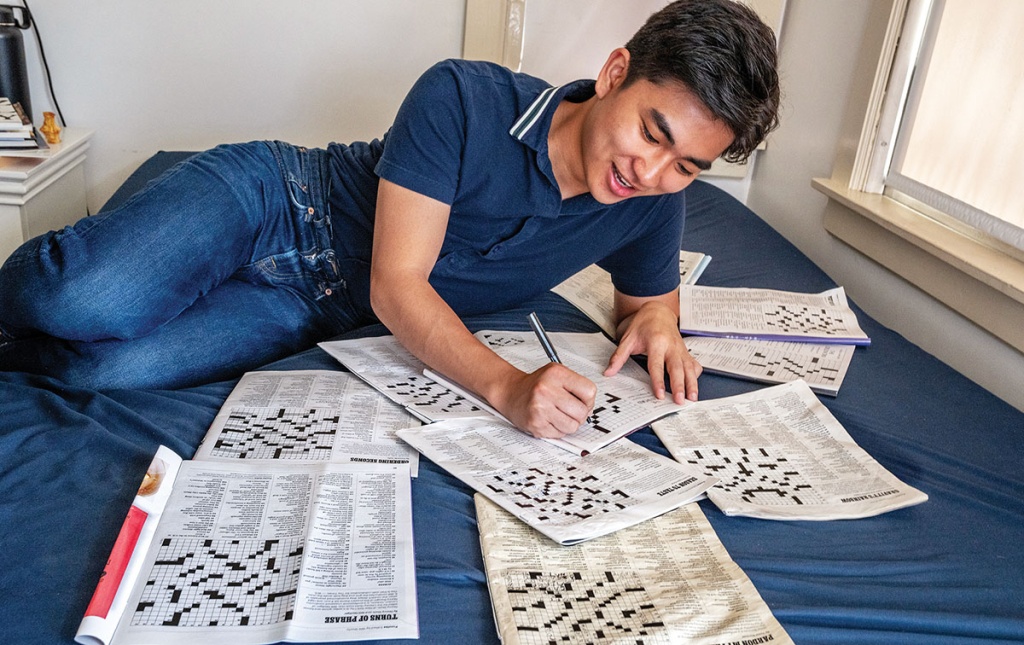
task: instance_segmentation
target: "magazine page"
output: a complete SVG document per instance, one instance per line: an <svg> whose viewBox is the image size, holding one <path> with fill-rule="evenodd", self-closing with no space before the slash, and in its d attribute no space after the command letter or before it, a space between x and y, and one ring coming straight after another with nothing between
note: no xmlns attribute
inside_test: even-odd
<svg viewBox="0 0 1024 645"><path fill-rule="evenodd" d="M407 465L332 463L228 462L184 461L125 614L114 637L114 643L209 643L258 644L282 641L338 641L418 637L412 536L410 479Z"/></svg>
<svg viewBox="0 0 1024 645"><path fill-rule="evenodd" d="M572 304L600 327L611 338L616 338L613 310L613 294L614 288L610 273L595 264L584 269L550 290ZM679 255L679 263L681 284L694 284L712 258L702 253L680 250Z"/></svg>
<svg viewBox="0 0 1024 645"><path fill-rule="evenodd" d="M527 435L493 416L468 419L456 419L398 431L399 436L451 474L484 495L559 544L573 544L607 534L638 523L696 499L717 481L628 440L617 442L596 453L583 457Z"/></svg>
<svg viewBox="0 0 1024 645"><path fill-rule="evenodd" d="M182 463L182 458L165 446L160 446L148 467L113 547L98 584L75 638L81 645L108 645L125 611L131 591L140 574L146 554L151 545L161 516L165 509Z"/></svg>
<svg viewBox="0 0 1024 645"><path fill-rule="evenodd" d="M592 453L664 416L677 412L689 404L675 404L670 397L658 400L651 390L650 380L645 370L633 360L627 361L616 375L607 378L603 373L610 357L617 347L600 333L552 332L548 334L563 364L594 382L598 390L589 420L573 433L553 442L583 454ZM533 332L494 331L484 330L474 334L486 345L514 366L526 372L532 372L549 362L544 349Z"/></svg>
<svg viewBox="0 0 1024 645"><path fill-rule="evenodd" d="M683 334L768 340L869 345L870 340L860 327L841 287L816 294L810 294L764 289L710 287L686 285L681 287L680 329Z"/></svg>
<svg viewBox="0 0 1024 645"><path fill-rule="evenodd" d="M418 473L418 454L397 438L396 430L420 424L418 420L350 374L338 371L310 370L306 371L258 371L245 373L224 403L195 455L195 460L276 460L375 463L408 463L413 477Z"/></svg>
<svg viewBox="0 0 1024 645"><path fill-rule="evenodd" d="M706 372L734 376L765 383L783 383L802 379L817 393L836 396L845 377L854 354L855 346L798 342L787 342L691 336L684 339L690 354L698 360Z"/></svg>
<svg viewBox="0 0 1024 645"><path fill-rule="evenodd" d="M698 402L679 414L652 424L655 432L676 460L722 480L706 494L725 514L784 520L829 520L867 517L927 501L927 495L899 480L860 448L802 380L732 397Z"/></svg>
<svg viewBox="0 0 1024 645"><path fill-rule="evenodd" d="M629 643L717 645L765 643L792 644L791 639L772 614L747 576L728 554L697 504L689 504L640 524L583 544L567 547L557 546L477 493L475 500L486 574L499 633L504 645L529 645L535 643Z"/></svg>
<svg viewBox="0 0 1024 645"><path fill-rule="evenodd" d="M427 366L402 346L394 336L388 336L324 342L318 345L353 373L383 395L425 423L445 419L478 416L489 412L472 401L423 374Z"/></svg>

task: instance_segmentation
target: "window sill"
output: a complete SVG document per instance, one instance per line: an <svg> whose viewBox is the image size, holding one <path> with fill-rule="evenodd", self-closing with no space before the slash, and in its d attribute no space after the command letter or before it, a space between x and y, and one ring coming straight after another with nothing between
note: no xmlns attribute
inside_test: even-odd
<svg viewBox="0 0 1024 645"><path fill-rule="evenodd" d="M831 234L905 279L1020 351L1024 350L1024 263L949 228L885 196L851 190L844 182L828 179L813 179L813 187L827 196L835 203L826 210L825 228Z"/></svg>

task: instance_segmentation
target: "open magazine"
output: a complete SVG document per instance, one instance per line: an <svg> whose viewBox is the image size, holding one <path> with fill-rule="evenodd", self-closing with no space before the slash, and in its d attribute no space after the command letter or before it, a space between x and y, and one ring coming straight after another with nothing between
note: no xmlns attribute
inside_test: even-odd
<svg viewBox="0 0 1024 645"><path fill-rule="evenodd" d="M854 442L852 438L803 381L798 381L735 396L698 402L677 415L656 422L652 428L676 460L721 479L707 494L709 499L727 515L739 515L778 520L828 520L866 517L925 502L928 495L900 481Z"/></svg>
<svg viewBox="0 0 1024 645"><path fill-rule="evenodd" d="M568 545L591 539L637 524L697 499L718 480L694 471L691 466L679 463L627 440L618 441L593 454L581 456L525 434L495 416L449 420L398 431L399 436L451 474L559 544Z"/></svg>
<svg viewBox="0 0 1024 645"><path fill-rule="evenodd" d="M412 533L410 479L407 465L341 464L232 463L184 461L162 446L148 471L75 638L81 644L156 643L217 643L258 644L282 641L333 641L418 637Z"/></svg>
<svg viewBox="0 0 1024 645"><path fill-rule="evenodd" d="M324 371L256 372L244 375L220 411L194 460L188 462L161 446L142 483L75 639L79 644L101 645L135 642L260 644L281 641L340 641L418 637L409 468L418 465L418 456L395 437L395 429L419 423L349 374Z"/></svg>
<svg viewBox="0 0 1024 645"><path fill-rule="evenodd" d="M730 557L697 504L689 504L623 531L571 547L558 547L479 494L475 498L483 558L496 623L503 645L528 645L534 643L636 643L708 645L751 643L793 644L790 638L770 611L747 576Z"/></svg>

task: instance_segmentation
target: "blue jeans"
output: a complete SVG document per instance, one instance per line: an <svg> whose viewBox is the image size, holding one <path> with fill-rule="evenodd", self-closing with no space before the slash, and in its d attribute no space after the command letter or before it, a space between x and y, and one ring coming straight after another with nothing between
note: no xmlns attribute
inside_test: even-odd
<svg viewBox="0 0 1024 645"><path fill-rule="evenodd" d="M229 378L359 325L332 243L325 152L277 142L255 142L222 146L194 156L171 168L118 208L83 219L73 226L25 242L0 268L0 331L5 342L0 350L0 369L46 373L73 385L95 388L172 388Z"/></svg>

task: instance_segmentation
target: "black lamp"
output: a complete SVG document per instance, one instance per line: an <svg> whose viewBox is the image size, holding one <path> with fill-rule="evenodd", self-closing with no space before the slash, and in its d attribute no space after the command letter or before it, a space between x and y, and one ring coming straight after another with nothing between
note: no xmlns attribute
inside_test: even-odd
<svg viewBox="0 0 1024 645"><path fill-rule="evenodd" d="M12 103L20 103L23 110L31 121L32 117L28 79L22 31L28 29L32 24L31 14L26 7L5 5L0 5L0 95L9 98Z"/></svg>

